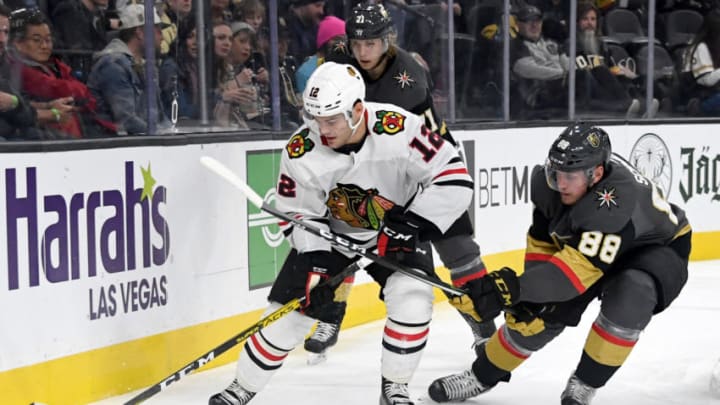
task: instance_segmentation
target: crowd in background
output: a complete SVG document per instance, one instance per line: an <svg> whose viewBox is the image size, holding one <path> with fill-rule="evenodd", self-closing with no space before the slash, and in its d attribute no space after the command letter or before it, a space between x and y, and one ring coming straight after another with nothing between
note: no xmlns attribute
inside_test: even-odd
<svg viewBox="0 0 720 405"><path fill-rule="evenodd" d="M132 0L5 0L0 3L0 137L8 140L86 138L147 134L149 112L158 132L207 124L223 128L253 130L271 129L272 121L269 6L267 0L209 0L204 3L206 30L197 29L196 0L165 0L155 3L154 36L146 37L144 5ZM512 0L510 26L510 119L567 118L569 71L575 66L575 105L578 116L626 118L717 116L720 111L720 9L717 0L658 0L655 4L655 41L648 40L648 1L631 0L579 0L577 6L575 61L570 61L570 0ZM444 114L448 95L455 98L458 118L492 120L502 119L503 57L502 0L461 0L453 2L451 10L444 0L383 0L393 22L395 44L411 53L431 77L436 108ZM301 125L301 95L307 77L329 52L348 51L343 24L357 0L282 0L278 2L277 41L281 122L283 130ZM448 12L452 12L455 50L455 89L449 89L447 44ZM645 100L649 50L654 53L653 99ZM146 46L155 46L155 62L145 64ZM199 82L207 83L203 92Z"/></svg>

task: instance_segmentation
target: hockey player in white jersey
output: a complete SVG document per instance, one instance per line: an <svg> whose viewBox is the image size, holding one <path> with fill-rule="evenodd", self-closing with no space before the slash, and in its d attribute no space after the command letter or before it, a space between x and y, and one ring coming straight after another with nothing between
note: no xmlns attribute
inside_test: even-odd
<svg viewBox="0 0 720 405"><path fill-rule="evenodd" d="M444 233L467 208L473 192L472 179L456 150L440 136L426 128L421 118L395 105L364 102L365 86L359 72L353 66L327 62L319 67L309 79L303 95L305 124L292 136L283 152L277 189L276 207L368 248L377 245L379 255L434 276L434 270L429 240ZM333 286L312 287L321 279L332 276L359 258L335 248L326 240L287 225L284 230L292 248L270 292L268 312L276 309L293 298L305 296L305 307L278 320L247 340L238 360L235 380L223 391L210 397L210 405L245 405L261 391L292 349L302 343L316 319L322 319L336 297ZM432 310L433 293L429 285L373 263L365 269L381 287L380 297L385 303L387 315L382 341L380 405L412 405L408 384L419 362L427 339Z"/></svg>
<svg viewBox="0 0 720 405"><path fill-rule="evenodd" d="M337 49L352 49L351 55L335 51L327 60L336 61L343 60L357 68L363 77L366 87L366 100L394 104L424 118L426 126L454 145L458 146L433 105L431 80L425 71L409 53L393 44L390 37L394 28L389 14L381 3L357 3L347 20L346 29L349 46ZM458 218L444 234L432 236L431 242L442 263L449 270L451 280L456 287L463 288L470 282L488 273L478 245L473 238L474 229L468 212ZM330 347L336 344L346 305L343 301L336 303L332 310L338 315L330 322L319 322L316 331L305 342L305 349L309 352L308 363L315 364L324 360ZM496 329L493 319L478 322L469 315L459 312L470 327L474 338L473 346L478 354L485 343L493 334ZM350 284L342 287L349 289Z"/></svg>

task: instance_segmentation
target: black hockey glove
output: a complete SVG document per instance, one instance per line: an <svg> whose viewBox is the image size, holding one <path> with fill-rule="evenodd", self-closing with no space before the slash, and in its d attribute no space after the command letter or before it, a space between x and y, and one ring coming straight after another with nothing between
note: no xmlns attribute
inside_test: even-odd
<svg viewBox="0 0 720 405"><path fill-rule="evenodd" d="M395 205L392 209L385 213L382 226L379 231L377 241L378 255L389 259L413 268L424 269L428 263L428 257L432 254L424 249L418 248L420 232L422 232L424 220L416 215L409 213L405 213L405 209L401 206Z"/></svg>
<svg viewBox="0 0 720 405"><path fill-rule="evenodd" d="M303 312L308 316L313 318L322 320L324 312L328 310L334 300L335 294L335 290L339 284L332 285L330 284L319 285L341 271L345 267L344 260L332 252L320 251L315 251L304 253L299 255L295 269L306 274L305 290L305 300L302 304Z"/></svg>
<svg viewBox="0 0 720 405"><path fill-rule="evenodd" d="M467 298L459 297L455 298L450 302L461 311L468 313L476 319L483 320L488 320L497 317L503 309L510 308L518 302L520 293L520 288L516 273L508 267L504 267L499 270L489 273L484 277L468 281L465 285L473 305L476 316L467 311ZM464 300L465 306L460 306ZM452 301L457 301L457 304Z"/></svg>

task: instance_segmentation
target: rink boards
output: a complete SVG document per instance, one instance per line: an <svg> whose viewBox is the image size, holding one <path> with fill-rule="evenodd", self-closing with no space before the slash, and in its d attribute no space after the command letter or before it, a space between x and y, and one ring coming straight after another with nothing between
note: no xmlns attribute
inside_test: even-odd
<svg viewBox="0 0 720 405"><path fill-rule="evenodd" d="M278 162L286 142L262 141L158 147L153 146L61 152L4 154L2 159L1 240L0 260L7 274L0 278L0 321L3 327L0 342L0 397L3 404L27 404L34 401L50 404L80 404L142 388L161 379L254 322L265 305L265 297L288 249L275 219L248 205L240 193L198 164L199 156L209 155L228 165L269 201L273 201ZM476 235L489 268L510 264L519 268L531 211L529 180L533 166L542 163L549 145L560 128L514 128L477 131L453 131L453 135L462 141L464 154L476 183L471 211L476 227ZM703 124L608 127L614 150L631 161L660 186L671 201L685 208L694 230L693 260L720 258L715 247L720 240L720 146L716 126ZM362 272L352 294L345 328L383 316L377 289ZM214 367L235 360L236 349L209 364Z"/></svg>

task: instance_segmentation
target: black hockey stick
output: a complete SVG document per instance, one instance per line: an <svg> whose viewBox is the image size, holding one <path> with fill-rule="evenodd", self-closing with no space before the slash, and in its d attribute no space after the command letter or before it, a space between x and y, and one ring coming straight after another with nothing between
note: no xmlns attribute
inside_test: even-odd
<svg viewBox="0 0 720 405"><path fill-rule="evenodd" d="M124 403L124 405L133 405L139 403L164 390L171 384L178 381L195 370L203 366L221 355L235 346L241 343L252 335L302 306L302 302L305 300L305 296L293 299L289 302L258 321L251 326L197 358L167 377L138 394ZM371 259L363 258L346 267L339 273L328 279L323 281L319 286L340 284L346 277L365 267L371 263Z"/></svg>
<svg viewBox="0 0 720 405"><path fill-rule="evenodd" d="M317 227L307 222L295 218L265 203L263 199L232 171L214 158L203 156L200 160L203 165L229 182L241 191L246 198L254 205L264 211L280 219L284 220L305 231L325 239L335 246L341 247L367 258L382 266L438 288L456 296L461 296L467 293L463 290L455 287L444 282L438 278L429 276L422 272L399 264L377 255L358 245L336 234Z"/></svg>

